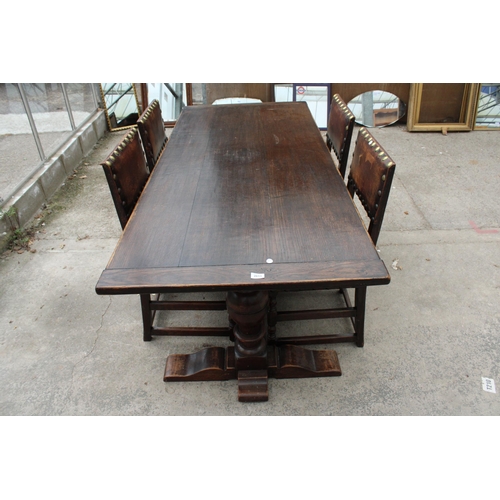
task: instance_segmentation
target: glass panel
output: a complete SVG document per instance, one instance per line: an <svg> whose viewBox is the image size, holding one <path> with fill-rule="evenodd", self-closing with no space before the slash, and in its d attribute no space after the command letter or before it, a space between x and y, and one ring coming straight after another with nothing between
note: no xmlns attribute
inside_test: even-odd
<svg viewBox="0 0 500 500"><path fill-rule="evenodd" d="M42 161L36 145L17 85L10 83L0 83L0 206L11 195L14 190L33 170Z"/></svg>
<svg viewBox="0 0 500 500"><path fill-rule="evenodd" d="M500 128L500 83L487 83L481 85L481 89L477 111L476 126L490 128Z"/></svg>
<svg viewBox="0 0 500 500"><path fill-rule="evenodd" d="M77 127L85 121L88 117L94 113L97 106L96 105L91 83L66 83L65 86L69 99L75 126Z"/></svg>
<svg viewBox="0 0 500 500"><path fill-rule="evenodd" d="M44 151L45 155L48 156L54 152L72 133L72 129L64 99L60 83L23 83L22 85L27 98Z"/></svg>
<svg viewBox="0 0 500 500"><path fill-rule="evenodd" d="M293 86L290 82L290 84L275 84L274 88L275 98L275 102L293 102Z"/></svg>
<svg viewBox="0 0 500 500"><path fill-rule="evenodd" d="M406 104L395 95L389 92L376 90L374 91L368 91L361 94L349 101L348 106L355 117L356 123L368 127L382 127L394 123L404 116L406 111Z"/></svg>

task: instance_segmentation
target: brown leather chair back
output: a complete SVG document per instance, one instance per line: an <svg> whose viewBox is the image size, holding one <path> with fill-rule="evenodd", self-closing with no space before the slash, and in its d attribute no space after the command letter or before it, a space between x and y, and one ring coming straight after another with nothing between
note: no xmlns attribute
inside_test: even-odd
<svg viewBox="0 0 500 500"><path fill-rule="evenodd" d="M139 118L137 123L146 155L147 163L151 172L154 168L166 145L167 141L163 119L161 113L161 109L158 100L154 100Z"/></svg>
<svg viewBox="0 0 500 500"><path fill-rule="evenodd" d="M136 204L149 177L149 170L148 170L144 153L137 128L134 128L128 133L117 147L102 164L122 229L125 227Z"/></svg>
<svg viewBox="0 0 500 500"><path fill-rule="evenodd" d="M374 244L376 244L382 224L396 165L387 153L369 132L366 128L362 127L358 134L348 177L347 187L352 197L357 194L367 213L370 220L368 231Z"/></svg>
<svg viewBox="0 0 500 500"><path fill-rule="evenodd" d="M327 127L327 144L330 150L333 149L339 164L339 171L342 177L345 177L346 168L355 118L340 96L336 94L332 97Z"/></svg>

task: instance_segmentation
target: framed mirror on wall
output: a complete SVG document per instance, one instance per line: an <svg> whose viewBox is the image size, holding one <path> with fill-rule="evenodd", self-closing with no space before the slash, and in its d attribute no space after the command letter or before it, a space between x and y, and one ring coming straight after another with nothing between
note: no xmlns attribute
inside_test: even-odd
<svg viewBox="0 0 500 500"><path fill-rule="evenodd" d="M415 83L410 86L410 100L408 108L407 126L409 131L440 131L444 133L451 131L471 131L474 127L480 88L480 84L464 83Z"/></svg>
<svg viewBox="0 0 500 500"><path fill-rule="evenodd" d="M131 83L100 83L101 98L104 106L109 129L113 131L129 129L136 125L140 110L136 91L135 84Z"/></svg>

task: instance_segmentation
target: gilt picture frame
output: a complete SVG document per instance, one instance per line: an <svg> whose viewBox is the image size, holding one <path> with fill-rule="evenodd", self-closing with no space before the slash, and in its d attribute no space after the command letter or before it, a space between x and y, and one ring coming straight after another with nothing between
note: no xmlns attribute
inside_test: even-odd
<svg viewBox="0 0 500 500"><path fill-rule="evenodd" d="M407 123L407 129L412 132L423 131L427 132L438 131L445 133L449 131L470 131L474 129L480 89L480 84L473 83L459 84L435 84L413 83L410 88ZM431 95L445 96L438 99L439 106L433 107ZM449 96L448 102L446 96Z"/></svg>

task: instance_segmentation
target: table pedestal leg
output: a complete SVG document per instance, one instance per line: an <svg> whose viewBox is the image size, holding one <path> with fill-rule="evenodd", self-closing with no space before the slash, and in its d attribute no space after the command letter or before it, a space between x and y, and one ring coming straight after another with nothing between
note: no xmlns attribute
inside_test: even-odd
<svg viewBox="0 0 500 500"><path fill-rule="evenodd" d="M268 293L261 291L251 291L247 292L227 292L227 308L230 319L234 322L234 346L235 366L238 373L238 398L240 402L263 401L268 401L267 345L267 327Z"/></svg>
<svg viewBox="0 0 500 500"><path fill-rule="evenodd" d="M267 346L267 319L269 300L267 292L258 291L244 292L229 292L227 296L227 308L230 320L234 323L234 347L225 348L219 347L210 347L192 354L182 354L170 355L167 359L164 381L198 381L238 379L238 399L242 402L268 401L268 377L281 378L294 378L340 376L341 372L336 351L330 350L312 350L293 345L275 346Z"/></svg>

